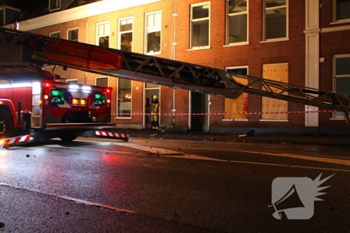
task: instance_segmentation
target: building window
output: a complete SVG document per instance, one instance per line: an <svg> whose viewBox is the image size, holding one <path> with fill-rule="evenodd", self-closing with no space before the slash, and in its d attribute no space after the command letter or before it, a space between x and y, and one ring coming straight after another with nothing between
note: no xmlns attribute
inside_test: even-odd
<svg viewBox="0 0 350 233"><path fill-rule="evenodd" d="M350 96L350 54L345 54L347 55L335 55L334 60L334 81L333 88L335 92L338 92L343 94L347 96ZM344 113L342 112L336 112L335 115L336 118L340 118L344 119Z"/></svg>
<svg viewBox="0 0 350 233"><path fill-rule="evenodd" d="M50 37L59 38L60 38L60 32L53 32L49 34Z"/></svg>
<svg viewBox="0 0 350 233"><path fill-rule="evenodd" d="M230 114L224 115L224 119L229 120L248 120L248 94L244 93L236 99L225 98L225 104L224 108L225 113L233 113L235 114ZM226 68L227 71L240 75L247 75L248 73L248 68L246 67L229 67L231 68ZM236 81L244 85L248 85L248 79L233 77Z"/></svg>
<svg viewBox="0 0 350 233"><path fill-rule="evenodd" d="M228 44L240 42L246 42L247 40L247 36L248 14L248 4L247 0L228 0L227 3L227 39L226 44Z"/></svg>
<svg viewBox="0 0 350 233"><path fill-rule="evenodd" d="M266 114L262 114L262 120L281 121L288 121L288 114L286 113L288 110L288 102L283 100L276 99L267 97L262 97L262 112L266 112ZM288 83L289 64L268 64L263 66L263 78L280 82ZM280 90L270 86L269 89L263 86L263 90L270 90L276 92ZM269 114L272 112L278 112L275 114Z"/></svg>
<svg viewBox="0 0 350 233"><path fill-rule="evenodd" d="M334 17L335 21L342 20L349 20L350 18L350 0L333 0L334 7L334 13L335 11Z"/></svg>
<svg viewBox="0 0 350 233"><path fill-rule="evenodd" d="M77 84L78 82L78 80L76 79L68 79L67 78L66 83L73 84Z"/></svg>
<svg viewBox="0 0 350 233"><path fill-rule="evenodd" d="M118 48L124 51L130 52L132 51L133 29L133 18L127 18L123 19L120 19L119 22L119 44Z"/></svg>
<svg viewBox="0 0 350 233"><path fill-rule="evenodd" d="M59 10L61 7L61 0L49 0L49 10L52 11Z"/></svg>
<svg viewBox="0 0 350 233"><path fill-rule="evenodd" d="M108 77L97 77L96 76L95 81L96 86L108 87Z"/></svg>
<svg viewBox="0 0 350 233"><path fill-rule="evenodd" d="M210 13L210 6L209 1L205 3L195 4L191 5L191 19L190 48L192 49L196 49L207 48L209 47L209 43Z"/></svg>
<svg viewBox="0 0 350 233"><path fill-rule="evenodd" d="M118 93L117 94L118 98L117 105L117 116L120 117L131 117L131 112L132 88L131 90L132 85L131 80L126 79L118 78L117 85L117 89Z"/></svg>
<svg viewBox="0 0 350 233"><path fill-rule="evenodd" d="M5 25L5 21L6 23L5 18L4 10L0 10L0 26Z"/></svg>
<svg viewBox="0 0 350 233"><path fill-rule="evenodd" d="M161 51L161 21L162 19L161 12L156 12L152 13L146 14L146 20L145 18L146 24L146 33L145 44L146 42L145 49L145 53L160 53Z"/></svg>
<svg viewBox="0 0 350 233"><path fill-rule="evenodd" d="M287 26L288 4L288 0L265 0L265 12L264 17L265 15L264 39L266 40L275 39L286 38L288 37L287 30Z"/></svg>
<svg viewBox="0 0 350 233"><path fill-rule="evenodd" d="M105 48L109 48L109 43L110 27L110 23L108 22L104 22L106 23L101 23L97 24L97 45L98 45Z"/></svg>
<svg viewBox="0 0 350 233"><path fill-rule="evenodd" d="M68 32L68 40L73 41L78 41L78 29L76 28L74 29L69 29Z"/></svg>

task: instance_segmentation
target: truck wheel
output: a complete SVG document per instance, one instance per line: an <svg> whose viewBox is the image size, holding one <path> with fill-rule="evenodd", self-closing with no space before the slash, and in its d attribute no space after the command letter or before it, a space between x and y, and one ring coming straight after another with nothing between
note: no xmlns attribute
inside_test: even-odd
<svg viewBox="0 0 350 233"><path fill-rule="evenodd" d="M9 111L5 110L1 110L3 111L0 111L0 122L4 122L0 124L3 124L2 130L0 133L0 138L1 136L5 138L14 136L15 134L15 130L13 122L12 116Z"/></svg>
<svg viewBox="0 0 350 233"><path fill-rule="evenodd" d="M77 136L71 135L64 135L66 136L62 136L58 137L63 141L66 142L70 142L77 138Z"/></svg>

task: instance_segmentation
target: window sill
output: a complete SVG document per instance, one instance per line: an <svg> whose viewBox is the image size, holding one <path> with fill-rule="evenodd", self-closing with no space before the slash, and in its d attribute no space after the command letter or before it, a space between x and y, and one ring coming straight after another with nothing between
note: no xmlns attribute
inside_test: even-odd
<svg viewBox="0 0 350 233"><path fill-rule="evenodd" d="M202 47L198 48L193 48L186 50L189 51L195 51L202 50L211 49L211 47Z"/></svg>
<svg viewBox="0 0 350 233"><path fill-rule="evenodd" d="M350 18L348 19L346 19L334 21L329 24L331 25L337 25L346 23L350 23Z"/></svg>
<svg viewBox="0 0 350 233"><path fill-rule="evenodd" d="M151 53L145 53L145 55L158 55L162 53L160 52L155 52Z"/></svg>
<svg viewBox="0 0 350 233"><path fill-rule="evenodd" d="M290 121L288 120L273 120L263 119L258 120L261 122L274 122L278 123L283 122L287 123Z"/></svg>
<svg viewBox="0 0 350 233"><path fill-rule="evenodd" d="M236 43L231 43L227 45L222 46L224 47L233 47L238 46L249 45L249 42L238 42Z"/></svg>
<svg viewBox="0 0 350 233"><path fill-rule="evenodd" d="M276 39L271 39L263 41L260 41L260 43L263 43L261 44L266 43L283 42L288 41L289 41L289 38L280 38Z"/></svg>
<svg viewBox="0 0 350 233"><path fill-rule="evenodd" d="M113 119L118 120L130 120L133 118L131 117L116 117Z"/></svg>
<svg viewBox="0 0 350 233"><path fill-rule="evenodd" d="M222 119L223 122L234 122L232 121L237 122L247 122L250 120L246 119Z"/></svg>
<svg viewBox="0 0 350 233"><path fill-rule="evenodd" d="M330 118L331 121L345 121L345 118L343 117L339 117L335 118Z"/></svg>

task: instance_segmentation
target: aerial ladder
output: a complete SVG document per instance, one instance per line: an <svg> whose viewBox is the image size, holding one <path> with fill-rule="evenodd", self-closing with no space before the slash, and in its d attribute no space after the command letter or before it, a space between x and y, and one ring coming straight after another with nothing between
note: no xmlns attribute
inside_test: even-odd
<svg viewBox="0 0 350 233"><path fill-rule="evenodd" d="M98 46L49 37L31 33L0 28L0 67L0 79L8 73L13 73L14 69L18 72L23 73L39 72L44 65L56 65L108 76L118 77L167 86L174 88L179 88L223 97L236 99L243 93L247 93L293 102L319 107L324 109L344 112L347 122L349 122L350 98L341 93L307 87L245 75L240 75L221 69L152 56L108 48L102 48ZM17 51L18 59L14 61L6 61L6 53L12 52ZM235 77L247 79L248 83L244 85L236 81Z"/></svg>

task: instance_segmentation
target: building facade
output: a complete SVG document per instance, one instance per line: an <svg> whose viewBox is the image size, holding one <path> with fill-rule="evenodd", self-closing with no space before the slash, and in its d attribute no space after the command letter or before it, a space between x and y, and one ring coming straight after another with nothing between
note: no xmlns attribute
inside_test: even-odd
<svg viewBox="0 0 350 233"><path fill-rule="evenodd" d="M210 1L190 0L136 0L123 3L109 0L99 1L63 10L59 9L59 0L53 2L56 10L44 15L19 22L21 30L97 45L156 56L233 71L239 73L309 87L340 92L350 97L350 16L350 0L334 0L330 1L318 0L214 0ZM335 133L350 134L343 112L321 112L315 107L245 93L235 100L184 90L112 77L104 77L94 74L70 69L66 70L55 67L54 72L64 76L68 82L73 82L114 87L113 121L121 128L150 128L148 110L152 95L157 95L160 102L160 126L188 130L233 133L243 133L253 129L257 132L272 133L280 132L289 133ZM246 80L237 80L245 85ZM204 113L199 116L193 113Z"/></svg>

